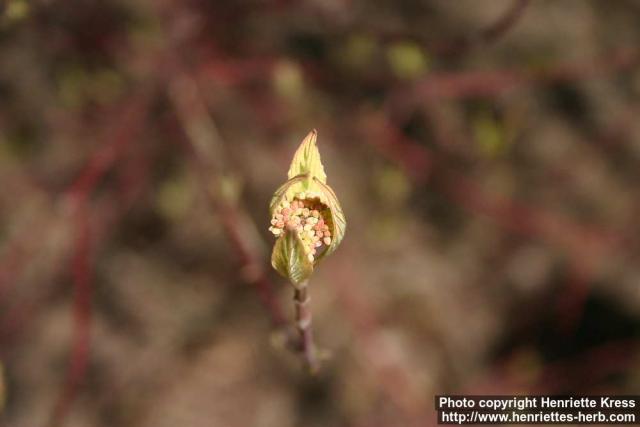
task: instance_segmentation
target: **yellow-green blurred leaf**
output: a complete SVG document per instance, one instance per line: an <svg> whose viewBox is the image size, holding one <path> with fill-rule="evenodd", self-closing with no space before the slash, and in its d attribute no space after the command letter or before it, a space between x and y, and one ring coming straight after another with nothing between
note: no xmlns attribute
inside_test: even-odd
<svg viewBox="0 0 640 427"><path fill-rule="evenodd" d="M5 17L10 21L16 21L20 20L24 18L28 15L29 11L29 5L27 1L23 0L12 0L7 3L5 10Z"/></svg>
<svg viewBox="0 0 640 427"><path fill-rule="evenodd" d="M387 167L380 170L376 175L376 186L379 194L385 206L401 206L405 204L411 192L411 185L407 176L402 170L396 167Z"/></svg>
<svg viewBox="0 0 640 427"><path fill-rule="evenodd" d="M487 155L494 156L500 153L504 150L506 144L503 130L501 124L489 114L481 114L474 120L473 127L475 139L481 151Z"/></svg>
<svg viewBox="0 0 640 427"><path fill-rule="evenodd" d="M225 200L233 203L237 202L242 192L242 184L239 180L234 177L226 175L220 175L219 185L217 190L220 192L221 197Z"/></svg>
<svg viewBox="0 0 640 427"><path fill-rule="evenodd" d="M125 89L124 81L118 73L110 69L102 69L89 71L87 68L77 64L66 66L57 76L58 95L62 104L67 108L80 108L89 102L94 102L102 104L108 104L114 101L120 97Z"/></svg>
<svg viewBox="0 0 640 427"><path fill-rule="evenodd" d="M364 34L357 34L352 36L351 36L343 48L340 52L341 54L340 58L343 63L355 69L363 68L369 65L372 61L376 52L376 41L371 36Z"/></svg>
<svg viewBox="0 0 640 427"><path fill-rule="evenodd" d="M428 61L426 56L418 45L412 42L400 42L390 46L387 50L387 58L390 66L395 75L404 79L409 79L417 77L426 72L428 68Z"/></svg>
<svg viewBox="0 0 640 427"><path fill-rule="evenodd" d="M272 76L274 88L279 95L289 98L300 98L304 93L304 81L302 72L296 63L289 61L280 61L274 68L273 74Z"/></svg>
<svg viewBox="0 0 640 427"><path fill-rule="evenodd" d="M157 193L156 200L156 205L158 210L161 215L171 220L176 221L181 220L187 212L189 207L191 206L195 197L194 190L186 175L182 174L175 178L163 182Z"/></svg>

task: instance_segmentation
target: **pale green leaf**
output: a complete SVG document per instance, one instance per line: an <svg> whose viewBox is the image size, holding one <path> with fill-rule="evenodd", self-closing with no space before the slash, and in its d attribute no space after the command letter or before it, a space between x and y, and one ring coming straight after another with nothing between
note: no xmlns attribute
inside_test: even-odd
<svg viewBox="0 0 640 427"><path fill-rule="evenodd" d="M326 175L324 169L316 143L317 137L317 133L314 129L304 139L294 155L288 174L288 178L291 179L302 174L307 177L306 184L308 187L314 178L326 184Z"/></svg>
<svg viewBox="0 0 640 427"><path fill-rule="evenodd" d="M336 195L335 194L331 187L317 180L314 183L320 187L323 195L326 200L326 204L329 209L331 217L331 227L332 239L331 243L321 257L328 255L335 251L341 242L346 232L346 219Z"/></svg>
<svg viewBox="0 0 640 427"><path fill-rule="evenodd" d="M308 279L313 271L313 263L309 261L302 242L296 232L287 230L277 239L273 249L271 262L274 269L282 275L290 280L294 286L299 284Z"/></svg>
<svg viewBox="0 0 640 427"><path fill-rule="evenodd" d="M300 185L305 177L303 176L297 176L290 179L278 188L275 192L271 199L269 208L272 215L280 203L284 200L292 200L295 193L302 191L302 189Z"/></svg>

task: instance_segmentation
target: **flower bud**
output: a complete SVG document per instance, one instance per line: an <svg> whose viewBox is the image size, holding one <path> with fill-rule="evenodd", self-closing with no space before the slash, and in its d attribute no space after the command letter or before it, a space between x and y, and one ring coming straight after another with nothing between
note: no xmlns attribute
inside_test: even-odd
<svg viewBox="0 0 640 427"><path fill-rule="evenodd" d="M336 250L346 231L346 221L340 205L334 192L326 183L326 176L316 144L317 134L314 129L303 141L294 155L288 174L288 181L277 189L272 198L270 205L270 210L272 217L270 230L277 238L272 254L272 265L281 274L290 279L295 286L308 279L320 259Z"/></svg>

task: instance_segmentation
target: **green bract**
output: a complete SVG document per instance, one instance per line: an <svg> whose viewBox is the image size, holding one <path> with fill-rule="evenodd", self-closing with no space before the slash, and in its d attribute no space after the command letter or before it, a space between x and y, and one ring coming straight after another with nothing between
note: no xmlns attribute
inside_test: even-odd
<svg viewBox="0 0 640 427"><path fill-rule="evenodd" d="M316 144L317 132L314 130L307 135L294 155L288 174L288 181L277 189L270 202L270 212L272 216L270 231L278 237L273 249L272 258L272 265L281 274L297 285L308 279L319 260L335 251L345 235L346 222L342 209L334 192L326 182L327 179Z"/></svg>
<svg viewBox="0 0 640 427"><path fill-rule="evenodd" d="M312 274L314 263L308 260L302 241L298 236L296 232L287 231L277 239L272 252L272 265L282 275L290 279L292 283L298 284L307 279Z"/></svg>

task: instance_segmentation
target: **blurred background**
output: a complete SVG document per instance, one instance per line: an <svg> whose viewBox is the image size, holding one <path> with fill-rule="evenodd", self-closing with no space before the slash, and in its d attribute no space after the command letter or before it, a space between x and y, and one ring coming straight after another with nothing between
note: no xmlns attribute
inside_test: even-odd
<svg viewBox="0 0 640 427"><path fill-rule="evenodd" d="M434 394L632 394L640 388L640 227L640 134L639 1L534 0L377 0L105 1L3 0L0 9L0 345L2 426L316 426L373 427L435 425ZM284 178L298 142L313 128L319 129L318 142L330 183L342 202L349 226L341 248L317 268L310 285L316 339L326 359L317 377L306 375L299 356L285 346L293 313L292 288L271 269L268 201Z"/></svg>

